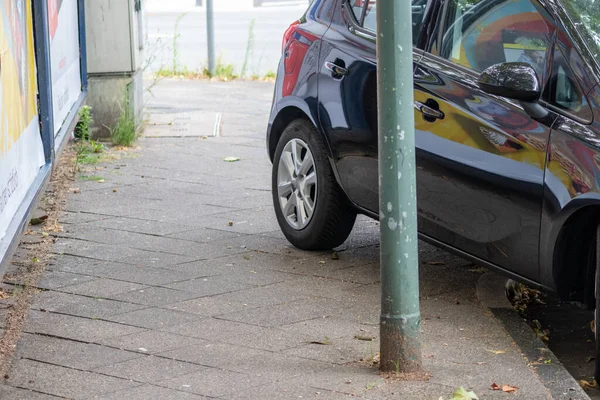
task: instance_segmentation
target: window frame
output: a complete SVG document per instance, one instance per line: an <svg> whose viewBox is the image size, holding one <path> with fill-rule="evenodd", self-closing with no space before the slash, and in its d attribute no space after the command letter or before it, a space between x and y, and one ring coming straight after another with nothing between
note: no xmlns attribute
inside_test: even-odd
<svg viewBox="0 0 600 400"><path fill-rule="evenodd" d="M343 0L343 6L344 10L349 17L349 24L348 28L350 32L364 39L372 41L376 41L376 32L369 29L364 28L357 19L354 10L353 10L349 0ZM361 15L361 19L364 19L368 5L368 0L365 0L365 4L362 11Z"/></svg>
<svg viewBox="0 0 600 400"><path fill-rule="evenodd" d="M342 0L342 5L346 13L349 14L350 23L349 30L358 36L368 40L376 40L377 32L370 29L364 27L364 21L366 17L366 12L369 4L369 0L365 0L362 11L360 21L356 17L356 15L350 3L351 0ZM426 0L426 8L430 7L434 3L441 1L442 0ZM417 50L422 52L424 49L419 48L418 44L413 44L413 51ZM422 21L423 25L426 22L427 18Z"/></svg>
<svg viewBox="0 0 600 400"><path fill-rule="evenodd" d="M568 63L569 59L564 53L558 40L555 40L552 49L550 72L548 79L548 91L553 92L553 78L558 69L555 63L555 56L556 52L559 52L561 57L565 60L568 73L573 77L582 98L585 99L589 114L589 118L586 118L573 111L560 107L552 103L550 98L546 98L542 97L540 101L545 107L554 112L565 117L573 120L584 125L589 125L593 123L594 117L594 111L591 106L588 95L583 89L579 80ZM544 95L546 92L546 88L544 88Z"/></svg>

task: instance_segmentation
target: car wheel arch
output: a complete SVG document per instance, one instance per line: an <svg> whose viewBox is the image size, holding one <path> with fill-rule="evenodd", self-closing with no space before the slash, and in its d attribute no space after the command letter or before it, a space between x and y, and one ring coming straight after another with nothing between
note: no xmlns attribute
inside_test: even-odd
<svg viewBox="0 0 600 400"><path fill-rule="evenodd" d="M594 281L595 267L589 264L590 249L595 249L595 233L600 223L600 197L591 203L587 198L583 205L575 198L570 206L562 210L568 214L553 223L556 238L552 241L552 247L545 247L551 251L552 278L556 292L562 299L578 301L589 307L593 308L594 300ZM544 265L542 257L542 266Z"/></svg>
<svg viewBox="0 0 600 400"><path fill-rule="evenodd" d="M302 109L296 106L289 105L285 107L278 112L276 117L273 122L270 132L269 141L269 156L272 161L279 141L285 129L290 123L297 119L304 119L309 121L316 126L314 120Z"/></svg>

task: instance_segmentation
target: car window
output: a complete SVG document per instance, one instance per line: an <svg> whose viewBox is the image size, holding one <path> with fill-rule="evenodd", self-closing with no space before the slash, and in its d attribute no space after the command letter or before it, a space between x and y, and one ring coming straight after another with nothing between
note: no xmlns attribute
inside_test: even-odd
<svg viewBox="0 0 600 400"><path fill-rule="evenodd" d="M376 21L376 0L364 0L351 0L351 6L357 21L366 29L375 32L377 28ZM426 7L429 0L411 0L412 10L412 19L413 43L415 45L424 19ZM364 11L364 20L363 17L363 9Z"/></svg>
<svg viewBox="0 0 600 400"><path fill-rule="evenodd" d="M362 18L362 13L364 8L365 0L351 0L350 3L351 7L357 22L358 20L359 24Z"/></svg>
<svg viewBox="0 0 600 400"><path fill-rule="evenodd" d="M549 91L549 103L561 109L587 120L590 118L590 109L586 99L563 53L558 45L556 45L554 51L552 75L550 80Z"/></svg>
<svg viewBox="0 0 600 400"><path fill-rule="evenodd" d="M534 0L451 0L447 9L441 42L440 56L477 72L481 72L490 66L498 63L519 61L529 63L536 71L541 81L545 83L548 49L551 42L553 28L552 19L542 7Z"/></svg>

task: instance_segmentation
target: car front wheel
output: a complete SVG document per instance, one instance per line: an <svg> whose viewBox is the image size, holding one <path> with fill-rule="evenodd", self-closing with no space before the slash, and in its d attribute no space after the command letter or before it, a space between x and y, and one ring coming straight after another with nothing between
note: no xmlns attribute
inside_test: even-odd
<svg viewBox="0 0 600 400"><path fill-rule="evenodd" d="M274 206L280 228L290 243L299 248L306 250L317 250L330 249L341 245L351 233L357 214L338 185L329 162L324 141L309 121L301 119L292 122L285 129L281 137L274 155L272 181L272 190Z"/></svg>

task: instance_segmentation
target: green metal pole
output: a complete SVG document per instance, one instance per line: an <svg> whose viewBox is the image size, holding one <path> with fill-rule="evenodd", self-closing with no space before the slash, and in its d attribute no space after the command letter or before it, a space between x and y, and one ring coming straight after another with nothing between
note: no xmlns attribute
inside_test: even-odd
<svg viewBox="0 0 600 400"><path fill-rule="evenodd" d="M398 1L388 0L377 3L378 104L379 110L379 157L381 260L381 284L382 294L380 328L381 371L416 372L422 369L420 333L419 285L418 276L418 248L416 202L416 178L414 116L411 3L406 0Z"/></svg>

